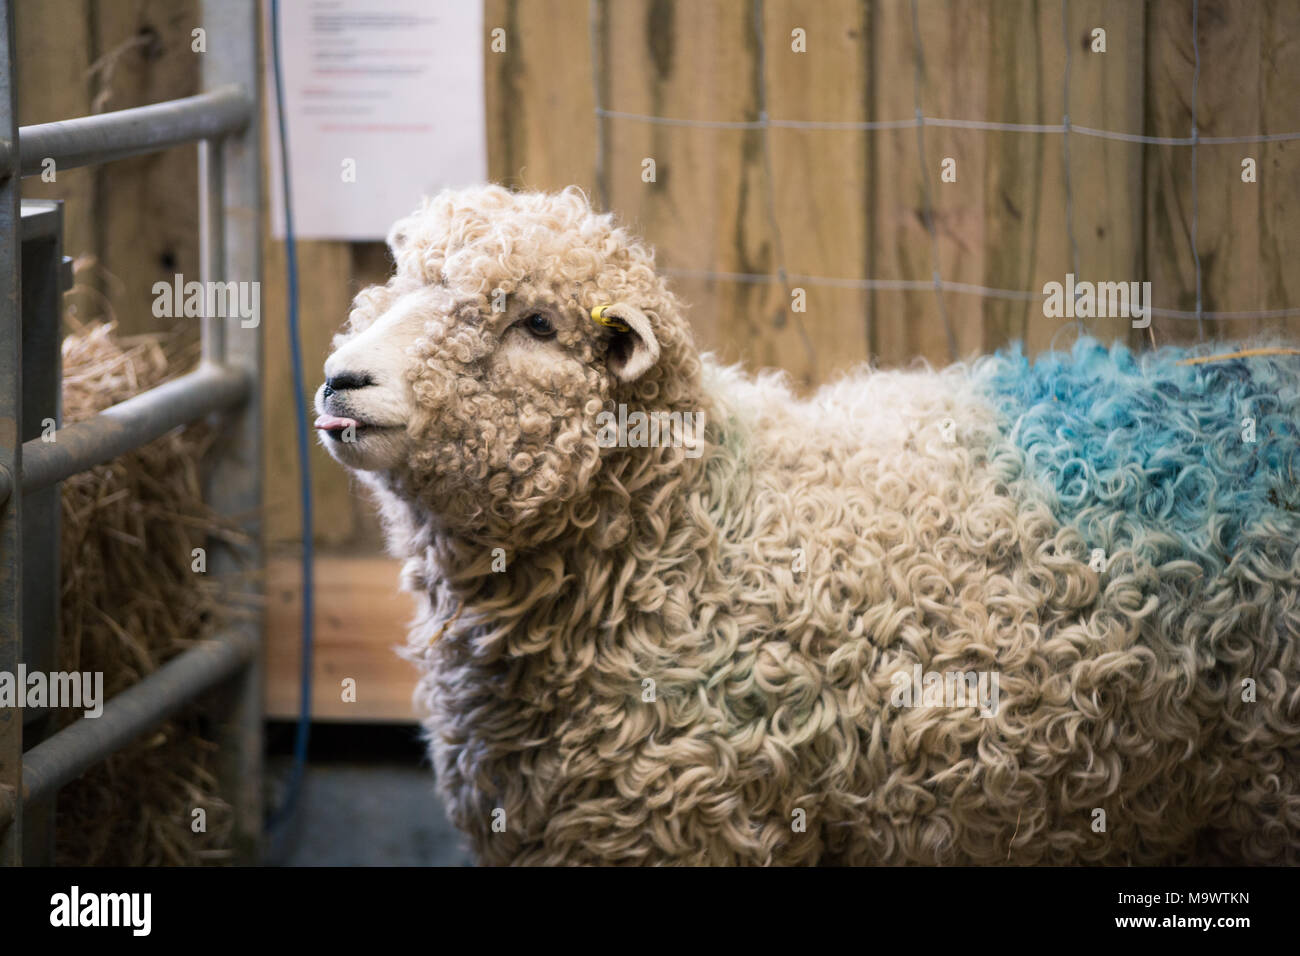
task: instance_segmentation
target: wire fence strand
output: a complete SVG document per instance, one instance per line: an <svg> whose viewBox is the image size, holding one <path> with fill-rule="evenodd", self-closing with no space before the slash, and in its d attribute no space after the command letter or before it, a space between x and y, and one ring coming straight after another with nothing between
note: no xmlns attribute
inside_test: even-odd
<svg viewBox="0 0 1300 956"><path fill-rule="evenodd" d="M724 130L761 131L767 194L766 203L778 274L740 273L706 269L664 268L665 274L689 280L781 285L787 292L802 285L847 289L891 291L935 291L951 355L956 356L956 340L942 296L949 293L1023 302L1045 301L1047 292L1008 289L944 280L939 269L938 246L924 148L924 127L1063 136L1068 233L1075 276L1079 276L1079 254L1074 228L1069 143L1073 135L1144 145L1191 147L1192 212L1190 234L1196 277L1195 310L1183 310L1146 306L1149 316L1197 322L1200 336L1205 337L1204 321L1267 320L1300 317L1300 307L1262 310L1206 311L1203 300L1203 272L1198 246L1199 213L1196 191L1197 176L1196 159L1198 146L1292 142L1300 140L1300 131L1238 136L1200 136L1196 115L1200 75L1199 2L1191 0L1194 67L1191 96L1192 130L1188 137L1156 136L1077 125L1070 118L1070 43L1067 0L1062 0L1063 37L1066 47L1064 106L1061 124L1029 124L930 116L923 112L921 91L924 77L924 55L915 0L910 3L915 49L915 117L908 119L861 121L823 121L773 118L768 114L764 73L766 66L762 26L762 0L755 0L753 7L760 62L756 90L758 119L735 121L655 115L610 109L603 104L600 0L588 0L594 110L597 129L596 181L603 208L609 208L607 119L670 127ZM931 280L831 277L787 272L779 223L775 210L775 187L769 136L771 129L872 132L916 129L922 176L925 224L930 237L933 272Z"/></svg>
<svg viewBox="0 0 1300 956"><path fill-rule="evenodd" d="M932 127L1033 134L1064 134L1066 130L1064 124L1030 124L949 118L926 115L907 119L867 121L824 121L769 118L766 124L759 121L728 121L699 118L670 117L609 109L597 106L596 115L601 118L617 119L653 125L726 130L760 129L764 127L787 129L841 131L884 131L908 129L923 125ZM1095 128L1071 123L1069 130L1071 134L1147 145L1180 146L1275 143L1300 140L1300 132L1231 136L1164 137Z"/></svg>

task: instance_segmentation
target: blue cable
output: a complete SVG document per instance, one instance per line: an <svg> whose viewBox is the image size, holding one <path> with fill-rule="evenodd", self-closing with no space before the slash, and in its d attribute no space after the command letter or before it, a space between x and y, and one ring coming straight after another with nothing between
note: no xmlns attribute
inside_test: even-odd
<svg viewBox="0 0 1300 956"><path fill-rule="evenodd" d="M271 54L281 154L281 178L285 223L289 334L296 421L295 429L299 469L302 524L302 597L301 708L295 738L292 768L283 805L271 816L270 827L276 828L291 817L298 801L306 765L311 723L312 667L314 624L313 551L313 509L303 367L300 342L298 276L292 207L289 151L281 65L279 0L271 0Z"/></svg>

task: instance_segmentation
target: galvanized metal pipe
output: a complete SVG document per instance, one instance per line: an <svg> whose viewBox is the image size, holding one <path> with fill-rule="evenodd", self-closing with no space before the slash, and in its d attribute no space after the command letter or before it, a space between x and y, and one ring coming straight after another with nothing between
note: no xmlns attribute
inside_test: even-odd
<svg viewBox="0 0 1300 956"><path fill-rule="evenodd" d="M22 469L22 325L20 313L20 181L12 172L17 156L12 147L0 161L0 464L16 484ZM0 510L0 670L12 673L23 659L23 596L22 591L23 497L16 493ZM0 140L13 145L17 139L15 72L14 3L0 3ZM0 789L8 789L15 799L22 782L23 714L12 708L0 708ZM23 842L21 806L12 806L10 814L18 823L0 832L0 866L21 864Z"/></svg>
<svg viewBox="0 0 1300 956"><path fill-rule="evenodd" d="M209 92L146 106L20 128L19 134L20 175L26 177L41 173L45 160L52 158L58 171L112 161L132 156L160 151L181 144L220 137L243 129L251 120L253 99L238 86L226 86Z"/></svg>
<svg viewBox="0 0 1300 956"><path fill-rule="evenodd" d="M198 154L199 172L199 226L201 279L205 289L213 288L212 283L225 281L225 216L224 201L225 177L222 141L209 139L200 142ZM225 340L226 324L222 316L206 315L202 318L201 335L202 358L206 361L220 364L225 361ZM206 301L211 304L212 298L208 297Z"/></svg>
<svg viewBox="0 0 1300 956"><path fill-rule="evenodd" d="M22 489L25 494L36 491L154 440L174 428L194 421L208 413L237 406L251 393L250 376L242 370L204 363L194 372L128 399L87 420L56 430L50 443L36 438L23 444Z"/></svg>
<svg viewBox="0 0 1300 956"><path fill-rule="evenodd" d="M82 718L28 751L23 758L23 804L27 807L50 799L61 787L158 724L198 696L236 674L251 660L258 643L245 629L235 628L212 640L204 641L174 658L153 673L109 700L98 718ZM0 798L0 832L8 823L14 809Z"/></svg>
<svg viewBox="0 0 1300 956"><path fill-rule="evenodd" d="M259 578L238 572L250 566L265 566L261 542L262 486L262 423L260 394L263 328L260 322L246 324L244 316L226 317L223 364L244 369L253 383L251 396L238 412L225 419L220 441L213 449L212 467L205 479L205 497L211 507L247 532L248 544L237 551L214 540L208 558L208 574L229 575L230 584L248 600L260 597L263 586ZM236 863L259 863L263 836L263 706L261 654L254 654L244 671L228 683L218 724L219 757L216 769L219 788L234 813L230 844ZM262 278L261 225L264 202L261 185L262 159L259 123L254 119L241 134L226 136L220 144L222 181L218 200L213 181L206 185L213 193L211 207L225 234L211 234L215 252L220 251L221 279L258 284ZM257 41L262 13L256 0L199 0L199 19L208 29L209 50L200 63L203 88L212 90L236 83L260 101L263 65ZM253 616L240 624L250 639L261 646L262 620ZM254 107L252 117L261 116L261 109Z"/></svg>

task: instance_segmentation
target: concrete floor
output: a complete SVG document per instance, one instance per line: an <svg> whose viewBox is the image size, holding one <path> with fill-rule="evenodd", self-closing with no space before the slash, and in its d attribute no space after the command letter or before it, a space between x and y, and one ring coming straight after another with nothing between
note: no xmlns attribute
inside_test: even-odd
<svg viewBox="0 0 1300 956"><path fill-rule="evenodd" d="M452 828L434 791L434 777L417 743L412 729L381 729L381 738L366 735L369 728L353 728L345 734L312 732L314 738L297 814L276 844L270 864L289 866L469 866L474 862L457 831ZM292 762L287 754L275 752L275 734L266 767L268 779L278 783L286 779Z"/></svg>

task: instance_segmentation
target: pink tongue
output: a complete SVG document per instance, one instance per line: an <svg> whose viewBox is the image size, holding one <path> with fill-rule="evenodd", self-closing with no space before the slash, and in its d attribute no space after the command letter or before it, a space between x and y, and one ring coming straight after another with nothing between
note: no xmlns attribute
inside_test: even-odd
<svg viewBox="0 0 1300 956"><path fill-rule="evenodd" d="M330 431L342 429L351 426L356 426L357 422L353 419L327 415L321 415L314 423L314 428Z"/></svg>

